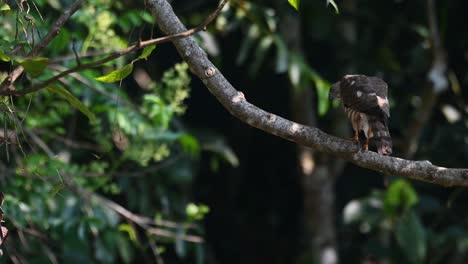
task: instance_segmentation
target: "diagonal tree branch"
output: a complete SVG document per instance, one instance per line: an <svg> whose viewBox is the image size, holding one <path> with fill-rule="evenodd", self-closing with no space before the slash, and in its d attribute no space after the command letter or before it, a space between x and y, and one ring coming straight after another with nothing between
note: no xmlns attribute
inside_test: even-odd
<svg viewBox="0 0 468 264"><path fill-rule="evenodd" d="M232 115L249 125L299 144L311 147L318 151L329 153L349 161L359 166L370 169L389 175L396 175L446 186L468 186L468 169L451 169L432 165L430 161L414 161L380 155L374 152L366 151L359 151L359 147L351 142L329 135L317 128L302 125L265 111L248 102L242 92L237 91L219 71L208 58L206 53L199 47L191 37L180 39L172 41L182 58L188 63L192 72L202 80L209 90ZM165 0L148 0L147 3L161 30L167 34L174 34L185 31L186 29L174 12L170 4Z"/></svg>

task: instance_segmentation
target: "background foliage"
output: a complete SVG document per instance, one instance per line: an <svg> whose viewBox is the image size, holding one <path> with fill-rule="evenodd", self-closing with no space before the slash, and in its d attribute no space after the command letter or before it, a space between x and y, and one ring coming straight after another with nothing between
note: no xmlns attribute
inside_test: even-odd
<svg viewBox="0 0 468 264"><path fill-rule="evenodd" d="M251 128L232 118L196 79L192 79L186 64L181 61L170 43L149 47L106 64L71 75L38 92L19 97L1 97L1 185L6 196L3 208L10 234L4 246L5 259L34 263L143 262L192 263L313 263L313 253L307 245L305 196L297 165L297 153L293 144ZM437 1L435 11L447 65L448 88L435 94L428 78L434 59L433 42L426 12L429 1L379 1L357 0L329 1L267 1L232 0L209 29L194 36L228 78L254 104L285 117L294 116L297 109L290 98L298 91L309 89L318 126L328 132L340 123L341 110L328 101L328 87L342 75L352 72L380 76L389 83L392 103L391 131L395 143L394 156L408 156L408 140L416 137L415 159L427 159L442 166L465 167L468 155L467 131L468 127L465 87L468 83L466 51L468 36L460 30L467 5L466 1ZM331 219L337 239L339 260L344 263L386 261L398 263L464 263L467 258L468 234L464 189L452 189L400 179L395 175L385 178L375 172L346 164L333 187L335 219ZM140 39L148 39L160 35L142 2L97 0L89 1L69 20L56 38L37 59L23 57L47 32L55 20L72 1L36 1L29 3L29 14L15 1L0 2L0 81L4 80L11 69L21 64L27 71L15 84L17 89L26 88L78 64L75 52L81 63L93 61L109 52L124 48ZM218 1L200 0L188 1L176 0L171 3L187 27L199 25ZM294 16L300 25L298 37L303 52L289 45L289 38L280 27L287 25L287 15ZM415 135L411 129L422 113L428 114ZM317 160L333 165L337 160L318 155Z"/></svg>

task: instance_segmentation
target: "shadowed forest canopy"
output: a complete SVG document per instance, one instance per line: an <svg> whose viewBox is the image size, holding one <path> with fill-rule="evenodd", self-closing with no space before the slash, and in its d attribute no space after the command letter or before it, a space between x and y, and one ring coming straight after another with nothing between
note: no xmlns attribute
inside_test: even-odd
<svg viewBox="0 0 468 264"><path fill-rule="evenodd" d="M464 33L466 1L277 0L269 1L231 0L156 0L138 1L82 0L0 0L0 197L2 226L0 240L1 260L16 263L454 263L465 263L468 258L467 194L462 186L468 185L468 170L448 168L468 168L468 35ZM380 77L388 83L391 116L388 127L393 141L393 157L379 156L371 142L370 151L360 151L358 145L344 139L354 134L339 102L329 100L330 85L349 73Z"/></svg>

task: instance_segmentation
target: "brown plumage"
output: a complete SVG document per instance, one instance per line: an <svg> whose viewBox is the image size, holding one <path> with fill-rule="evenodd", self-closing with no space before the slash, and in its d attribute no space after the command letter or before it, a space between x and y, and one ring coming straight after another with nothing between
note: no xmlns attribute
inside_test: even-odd
<svg viewBox="0 0 468 264"><path fill-rule="evenodd" d="M388 95L388 86L383 80L377 77L371 77L363 75L346 75L338 82L332 85L329 95L330 99L341 99L345 112L351 123L355 132L354 140L359 142L359 131L363 131L366 137L366 142L363 147L367 150L370 139L374 139L377 146L377 153L384 155L390 155L392 152L392 142L388 127L388 121L390 114Z"/></svg>

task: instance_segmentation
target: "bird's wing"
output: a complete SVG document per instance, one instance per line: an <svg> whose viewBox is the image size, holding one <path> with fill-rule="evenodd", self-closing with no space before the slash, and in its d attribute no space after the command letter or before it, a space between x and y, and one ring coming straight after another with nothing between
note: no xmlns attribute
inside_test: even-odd
<svg viewBox="0 0 468 264"><path fill-rule="evenodd" d="M358 112L375 115L385 114L386 118L390 116L388 98L387 99L388 88L387 84L379 78L375 77L370 77L363 75L345 75L340 81L340 86L341 98L345 107L350 108Z"/></svg>

